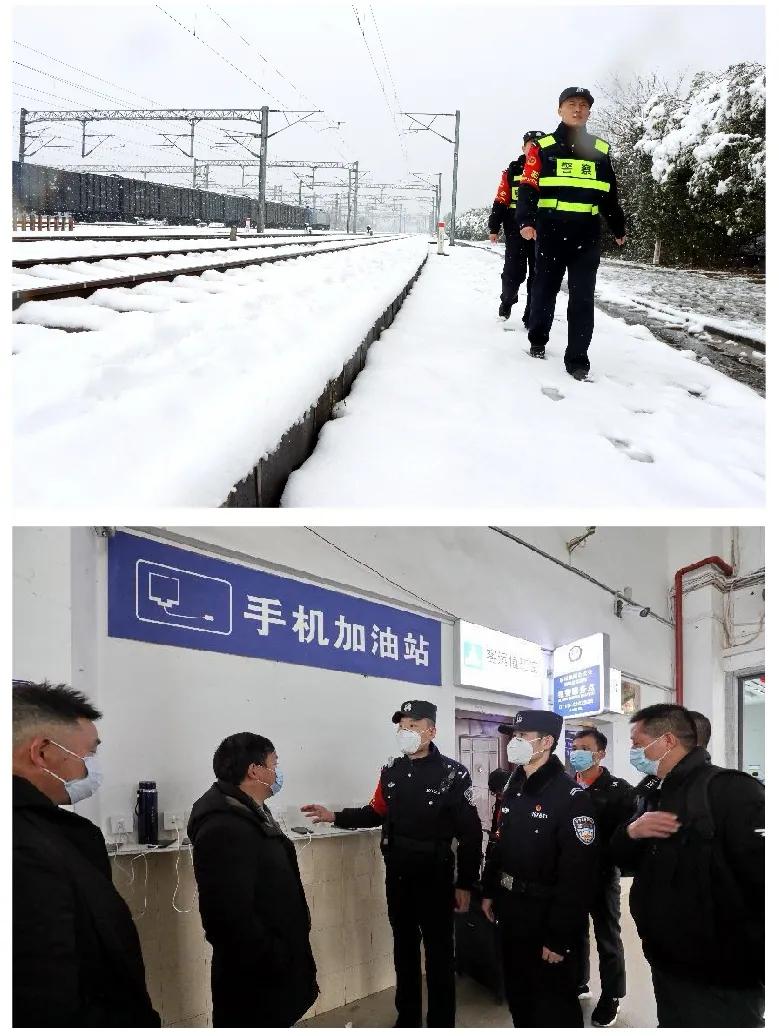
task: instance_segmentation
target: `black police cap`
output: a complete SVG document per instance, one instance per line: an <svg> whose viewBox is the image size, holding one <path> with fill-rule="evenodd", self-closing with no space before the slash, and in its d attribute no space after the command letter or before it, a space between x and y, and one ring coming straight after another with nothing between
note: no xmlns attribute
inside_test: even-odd
<svg viewBox="0 0 779 1036"><path fill-rule="evenodd" d="M525 144L529 141L536 141L540 139L545 135L544 131L538 130L528 130L523 136L523 144Z"/></svg>
<svg viewBox="0 0 779 1036"><path fill-rule="evenodd" d="M392 717L392 722L397 723L404 717L416 720L425 718L429 719L434 723L436 722L437 706L427 701L421 700L410 700L402 703L400 709L395 712Z"/></svg>
<svg viewBox="0 0 779 1036"><path fill-rule="evenodd" d="M501 733L513 734L524 730L551 735L557 740L560 735L563 724L563 717L551 711L522 709L517 712L513 723L507 724L501 724L498 728Z"/></svg>
<svg viewBox="0 0 779 1036"><path fill-rule="evenodd" d="M587 101L590 107L592 107L594 103L594 98L588 89L583 87L570 87L563 90L559 98L559 105L561 105L565 100L576 97L582 97Z"/></svg>

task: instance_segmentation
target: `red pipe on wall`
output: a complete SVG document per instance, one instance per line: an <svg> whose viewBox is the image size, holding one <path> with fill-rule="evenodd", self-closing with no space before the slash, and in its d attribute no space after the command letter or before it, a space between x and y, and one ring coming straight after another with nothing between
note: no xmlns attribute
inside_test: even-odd
<svg viewBox="0 0 779 1036"><path fill-rule="evenodd" d="M708 565L713 565L717 567L729 578L733 576L733 567L717 556L711 556L680 569L675 573L674 582L675 652L675 700L678 705L684 705L683 658L683 592L682 583L684 575Z"/></svg>

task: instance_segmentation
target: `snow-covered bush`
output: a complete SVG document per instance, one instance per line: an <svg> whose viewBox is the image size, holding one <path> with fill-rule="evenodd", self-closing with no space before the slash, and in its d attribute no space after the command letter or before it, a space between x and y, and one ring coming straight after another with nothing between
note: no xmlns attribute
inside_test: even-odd
<svg viewBox="0 0 779 1036"><path fill-rule="evenodd" d="M491 206L470 209L462 213L457 213L455 225L455 237L464 240L485 240L489 237L488 222ZM448 235L451 224L451 213L447 213L446 218L446 230Z"/></svg>

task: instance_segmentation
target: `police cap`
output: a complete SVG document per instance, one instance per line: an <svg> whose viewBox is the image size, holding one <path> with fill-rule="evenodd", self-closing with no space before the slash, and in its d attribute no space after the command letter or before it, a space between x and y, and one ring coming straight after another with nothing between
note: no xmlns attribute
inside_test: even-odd
<svg viewBox="0 0 779 1036"><path fill-rule="evenodd" d="M551 711L523 709L517 712L513 723L501 724L498 728L501 733L513 734L525 730L554 736L555 740L559 739L563 724L563 717Z"/></svg>
<svg viewBox="0 0 779 1036"><path fill-rule="evenodd" d="M544 131L538 130L528 130L523 136L523 145L531 141L536 141L540 139L545 135Z"/></svg>
<svg viewBox="0 0 779 1036"><path fill-rule="evenodd" d="M583 97L591 108L594 103L594 98L588 89L583 87L568 87L561 92L559 99L560 106L565 100L576 97Z"/></svg>
<svg viewBox="0 0 779 1036"><path fill-rule="evenodd" d="M437 706L427 701L421 700L410 700L402 703L400 709L395 712L392 717L392 723L398 723L403 717L416 720L425 718L429 719L434 723L436 722Z"/></svg>

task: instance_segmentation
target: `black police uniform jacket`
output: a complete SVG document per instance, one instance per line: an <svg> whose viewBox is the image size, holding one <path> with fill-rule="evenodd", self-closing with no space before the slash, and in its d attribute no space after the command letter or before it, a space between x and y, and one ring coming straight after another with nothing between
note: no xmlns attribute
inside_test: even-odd
<svg viewBox="0 0 779 1036"><path fill-rule="evenodd" d="M562 225L585 235L597 236L600 228L598 216L569 209L566 205L595 205L616 238L625 236L625 217L619 203L617 182L609 155L609 145L581 127L567 127L562 121L554 132L541 140L554 139L554 143L543 147L539 141L531 147L526 158L517 197L516 222L518 228L544 226L558 227ZM572 161L577 168L568 169L565 164ZM558 207L546 207L556 200Z"/></svg>
<svg viewBox="0 0 779 1036"><path fill-rule="evenodd" d="M646 787L639 812L655 809L675 813L681 821L681 830L667 838L630 839L625 823L618 828L611 840L612 855L617 865L635 873L630 895L630 906L647 960L658 968L705 984L736 988L755 987L764 981L765 874L764 845L764 787L749 775L730 771L721 772L709 785L709 801L714 837L708 837L690 809L693 786L709 770L717 771L703 748L696 748L683 758L654 789Z"/></svg>
<svg viewBox="0 0 779 1036"><path fill-rule="evenodd" d="M218 780L193 806L187 830L192 843L201 918L206 937L212 946L212 991L215 1026L291 1026L304 1015L317 997L316 968L309 940L310 918L294 847L269 812L232 784Z"/></svg>
<svg viewBox="0 0 779 1036"><path fill-rule="evenodd" d="M485 898L496 900L502 894L510 894L516 903L521 896L522 915L535 940L561 956L577 945L582 928L586 924L595 886L600 850L591 798L566 773L559 759L552 755L547 762L527 778L522 767L517 767L504 793L497 838L484 872L483 891ZM502 893L502 872L514 878L511 893Z"/></svg>
<svg viewBox="0 0 779 1036"><path fill-rule="evenodd" d="M591 799L597 826L599 840L601 847L601 859L600 870L603 875L612 876L616 868L609 850L610 839L618 827L634 816L636 811L636 788L627 781L612 774L606 767L602 767L602 772L586 789Z"/></svg>
<svg viewBox="0 0 779 1036"><path fill-rule="evenodd" d="M457 839L457 887L470 891L478 878L481 861L482 828L479 816L471 801L471 778L467 769L459 762L442 755L432 742L427 754L417 760L401 755L382 769L378 785L370 803L364 807L344 809L335 813L335 826L349 829L382 826L381 848L388 869L444 869L451 873L453 863L451 841Z"/></svg>
<svg viewBox="0 0 779 1036"><path fill-rule="evenodd" d="M112 882L111 867L103 837L98 827L85 818L58 807L27 780L13 776L13 1027L160 1027L160 1018L149 1000L139 938L128 907Z"/></svg>

